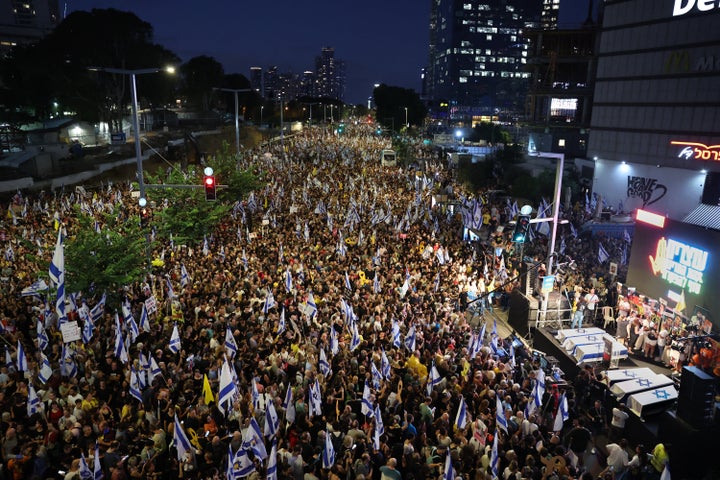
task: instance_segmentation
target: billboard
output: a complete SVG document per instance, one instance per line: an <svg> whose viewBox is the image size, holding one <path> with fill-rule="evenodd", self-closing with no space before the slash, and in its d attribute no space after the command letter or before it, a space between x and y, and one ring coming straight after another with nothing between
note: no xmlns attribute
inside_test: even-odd
<svg viewBox="0 0 720 480"><path fill-rule="evenodd" d="M628 288L635 288L637 292L649 298L667 302L667 306L674 310L681 310L689 320L699 310L710 316L715 331L720 331L720 231L713 230L672 220L661 216L654 216L649 212L638 210L638 220L635 225L627 281Z"/></svg>

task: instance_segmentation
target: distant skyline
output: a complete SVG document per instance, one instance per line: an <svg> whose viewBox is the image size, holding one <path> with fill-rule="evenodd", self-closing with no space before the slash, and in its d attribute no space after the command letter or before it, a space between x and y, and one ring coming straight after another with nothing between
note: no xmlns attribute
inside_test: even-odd
<svg viewBox="0 0 720 480"><path fill-rule="evenodd" d="M226 74L240 73L249 78L250 66L266 67L277 65L281 72L301 73L306 70L314 70L315 60L323 47L334 47L336 57L346 62L346 83L345 102L366 104L376 82L421 91L420 71L428 62L428 52L430 0L364 0L360 2L321 0L302 2L295 0L277 0L273 3L224 0L201 2L194 0L67 0L67 11L113 8L132 12L153 26L155 42L174 52L185 62L196 56L205 55L212 57L222 64ZM587 0L563 0L559 23L577 24L586 18Z"/></svg>

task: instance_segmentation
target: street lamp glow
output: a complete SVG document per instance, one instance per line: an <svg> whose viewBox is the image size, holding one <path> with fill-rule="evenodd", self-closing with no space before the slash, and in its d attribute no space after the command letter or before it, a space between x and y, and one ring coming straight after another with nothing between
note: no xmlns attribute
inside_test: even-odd
<svg viewBox="0 0 720 480"><path fill-rule="evenodd" d="M455 135L457 138L461 138L462 134L462 131L461 130L457 130L455 131Z"/></svg>
<svg viewBox="0 0 720 480"><path fill-rule="evenodd" d="M532 206L528 205L524 205L520 210L520 213L523 215L530 215L532 212Z"/></svg>
<svg viewBox="0 0 720 480"><path fill-rule="evenodd" d="M138 201L139 206L141 207L145 207L147 204L147 199L144 197L140 197Z"/></svg>

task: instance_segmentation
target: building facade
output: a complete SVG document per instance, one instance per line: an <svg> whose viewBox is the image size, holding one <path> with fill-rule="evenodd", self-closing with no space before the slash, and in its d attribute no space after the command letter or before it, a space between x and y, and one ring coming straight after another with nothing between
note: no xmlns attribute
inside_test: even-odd
<svg viewBox="0 0 720 480"><path fill-rule="evenodd" d="M335 52L333 47L323 47L321 53L315 60L315 83L316 89L315 94L319 97L343 100L344 96L345 82L345 64L342 60L335 58Z"/></svg>
<svg viewBox="0 0 720 480"><path fill-rule="evenodd" d="M14 45L18 45L34 43L52 31L61 21L57 0L0 0L0 57L7 55Z"/></svg>
<svg viewBox="0 0 720 480"><path fill-rule="evenodd" d="M431 101L448 103L451 120L470 119L480 116L514 116L523 111L530 73L525 69L529 45L522 32L528 28L539 28L542 6L541 0L432 0L430 17L429 64L426 72L427 96Z"/></svg>
<svg viewBox="0 0 720 480"><path fill-rule="evenodd" d="M718 184L717 177L720 173L720 107L720 37L716 30L720 22L720 9L715 2L696 0L605 0L602 33L599 46L588 152L588 158L595 160L593 189L612 206L622 206L626 212L638 208L646 208L680 221L702 204L702 198L719 198L706 190Z"/></svg>

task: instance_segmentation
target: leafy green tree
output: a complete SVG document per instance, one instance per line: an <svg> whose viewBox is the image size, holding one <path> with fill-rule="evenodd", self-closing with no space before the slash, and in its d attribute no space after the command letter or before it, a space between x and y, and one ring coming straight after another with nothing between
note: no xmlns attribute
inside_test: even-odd
<svg viewBox="0 0 720 480"><path fill-rule="evenodd" d="M151 247L148 243L147 233L141 229L137 218L122 219L114 213L104 215L100 232L95 231L94 218L81 213L78 208L76 213L78 220L77 232L68 232L69 236L65 241L65 249L66 291L90 291L92 286L96 292L106 292L108 296L108 303L119 307L121 296L120 291L123 287L142 280L146 272L147 262L147 253Z"/></svg>
<svg viewBox="0 0 720 480"><path fill-rule="evenodd" d="M160 184L198 186L200 188L148 188L147 193L148 199L158 205L168 204L166 208L158 208L153 217L153 223L160 237L168 239L171 234L176 242L191 244L199 243L205 235L210 234L221 221L230 215L234 202L246 197L249 192L261 186L258 177L251 172L238 170L235 157L230 151L230 146L226 142L218 154L208 159L207 163L214 171L217 184L229 186L217 190L217 201L207 201L202 186L203 166L194 166L184 172L176 164L168 171L160 171L155 175L148 175L148 184Z"/></svg>
<svg viewBox="0 0 720 480"><path fill-rule="evenodd" d="M512 137L510 133L500 125L488 122L483 122L475 125L468 139L469 141L476 142L482 140L489 144L495 145L500 143L507 144L505 145L512 143Z"/></svg>

